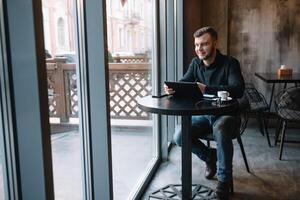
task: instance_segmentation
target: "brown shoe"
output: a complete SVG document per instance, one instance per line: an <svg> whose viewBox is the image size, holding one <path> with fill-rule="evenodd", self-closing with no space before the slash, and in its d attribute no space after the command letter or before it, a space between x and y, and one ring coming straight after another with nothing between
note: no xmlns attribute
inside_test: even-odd
<svg viewBox="0 0 300 200"><path fill-rule="evenodd" d="M211 157L209 162L206 162L205 178L210 179L211 179L215 176L217 169L216 165L217 159L216 149L211 149Z"/></svg>
<svg viewBox="0 0 300 200"><path fill-rule="evenodd" d="M229 200L230 196L230 191L232 195L233 193L233 184L232 180L229 181L224 182L218 181L218 183L216 189L215 196L216 194L217 200Z"/></svg>

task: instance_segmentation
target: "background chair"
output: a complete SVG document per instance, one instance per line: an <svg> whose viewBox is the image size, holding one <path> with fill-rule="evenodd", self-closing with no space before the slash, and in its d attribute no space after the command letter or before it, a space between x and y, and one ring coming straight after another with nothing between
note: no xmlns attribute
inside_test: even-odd
<svg viewBox="0 0 300 200"><path fill-rule="evenodd" d="M263 94L257 91L253 84L249 84L249 83L245 85L245 91L244 93L247 98L249 102L249 109L245 112L248 112L248 114L254 114L259 124L261 134L264 136L266 134L268 144L271 148L271 145L268 131L267 127L266 116L265 117L266 111L269 111L269 106Z"/></svg>
<svg viewBox="0 0 300 200"><path fill-rule="evenodd" d="M280 118L279 128L276 132L275 139L275 146L280 132L281 130L281 139L279 156L279 160L281 160L282 156L283 147L285 138L285 133L288 122L300 122L300 87L293 87L291 88L285 89L278 93L275 98L275 109L277 114Z"/></svg>

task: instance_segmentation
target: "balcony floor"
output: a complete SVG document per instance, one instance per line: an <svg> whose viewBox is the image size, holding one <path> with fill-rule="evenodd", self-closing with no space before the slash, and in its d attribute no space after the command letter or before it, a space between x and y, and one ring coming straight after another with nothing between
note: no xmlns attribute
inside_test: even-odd
<svg viewBox="0 0 300 200"><path fill-rule="evenodd" d="M113 173L114 199L117 200L124 200L129 194L143 172L152 157L152 130L148 127L142 127L128 128L114 127L112 130L112 151ZM59 132L63 130L72 130L68 132L53 134L52 137L52 150L55 187L55 199L60 200L81 200L82 198L81 186L82 180L81 174L82 174L80 166L81 165L80 148L80 136L76 130L67 126L63 127L56 126L52 128L52 132Z"/></svg>

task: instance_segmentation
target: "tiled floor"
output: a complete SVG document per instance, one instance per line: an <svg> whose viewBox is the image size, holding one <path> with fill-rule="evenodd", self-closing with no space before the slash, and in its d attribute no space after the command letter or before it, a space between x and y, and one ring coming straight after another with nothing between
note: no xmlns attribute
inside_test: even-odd
<svg viewBox="0 0 300 200"><path fill-rule="evenodd" d="M234 150L235 148L233 165L234 187L235 193L232 198L234 200L293 200L300 199L300 144L286 144L283 153L283 161L278 161L279 146L270 148L267 144L266 138L261 135L256 127L255 123L251 121L242 138L247 157L250 166L251 174L247 173L238 144L234 140ZM180 183L181 171L181 149L176 147L171 150L168 162L163 163L160 167L158 172L151 183L143 199L148 199L149 194L161 187L171 183ZM206 180L204 177L204 163L193 155L192 172L193 183L200 183L215 189L217 180ZM288 138L300 140L300 133L299 129L294 129L292 130L288 130L287 134ZM272 143L274 140L273 134L274 129L270 130Z"/></svg>
<svg viewBox="0 0 300 200"><path fill-rule="evenodd" d="M235 193L232 200L294 200L299 199L300 193L300 144L286 144L283 154L283 160L279 162L278 157L279 146L275 147L269 148L266 141L266 138L261 135L256 127L256 123L250 123L242 138L250 167L251 175L246 171L239 147L236 141L234 141L235 150L234 161L234 183ZM112 135L112 142L114 186L114 200L125 200L149 161L152 155L152 136L151 129L141 128L135 130L125 129L114 129ZM82 199L81 185L82 179L81 175L80 138L77 131L71 131L66 133L54 134L52 137L52 148L54 168L55 188L55 195L57 200L78 200ZM175 147L171 151L168 162L162 163L157 173L148 188L143 199L148 199L149 193L169 183L180 183L181 169L180 165L181 159L180 148ZM193 175L193 183L200 183L208 186L214 188L216 184L216 180L209 181L203 177L204 167L204 163L194 156L193 157L192 169ZM300 140L300 133L299 129L288 130L287 137Z"/></svg>

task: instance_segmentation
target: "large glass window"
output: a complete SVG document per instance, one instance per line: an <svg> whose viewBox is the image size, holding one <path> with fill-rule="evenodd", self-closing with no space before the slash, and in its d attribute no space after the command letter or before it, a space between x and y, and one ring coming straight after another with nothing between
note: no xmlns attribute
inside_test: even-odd
<svg viewBox="0 0 300 200"><path fill-rule="evenodd" d="M2 27L1 25L2 21L0 23L0 200L4 200L8 199L7 182L6 160L5 152L5 148L4 143L5 145L4 138L5 131L4 128L4 122L3 117L4 119L3 113L4 115L3 108L3 104L2 97L6 95L2 92L6 91L4 89L4 80L3 71L4 67L3 50L2 48L3 46L2 42L3 36L1 31Z"/></svg>
<svg viewBox="0 0 300 200"><path fill-rule="evenodd" d="M7 192L6 188L7 186L6 179L5 163L4 145L4 132L3 128L2 113L2 107L1 109L2 101L0 97L0 200L4 200L7 199ZM2 55L0 53L0 55L1 57ZM2 64L1 62L0 65ZM1 58L0 60L2 60ZM1 50L0 52L1 53Z"/></svg>
<svg viewBox="0 0 300 200"><path fill-rule="evenodd" d="M3 107L2 99L2 95L1 91L3 91L3 67L3 62L2 45L2 37L1 28L0 26L0 200L4 200L8 199L7 196L7 184L6 179L7 181L6 174L6 169L5 165L6 165L4 149L4 135L3 116L3 110L2 105ZM1 26L1 21L0 24Z"/></svg>
<svg viewBox="0 0 300 200"><path fill-rule="evenodd" d="M137 102L138 98L151 94L152 90L152 77L153 59L152 54L154 51L153 43L154 31L153 26L154 16L154 2L151 0L131 0L123 1L107 0L106 5L108 10L107 15L108 50L110 58L109 63L110 113L111 119L113 179L114 193L114 199L119 200L126 199L134 194L139 186L140 180L144 177L148 166L155 157L155 148L154 135L153 117L148 113L144 112L138 108ZM123 27L126 37L119 37L117 30L119 26ZM138 5L142 5L144 9L142 13L139 12ZM122 45L113 45L115 44L125 44L127 48L122 48Z"/></svg>
<svg viewBox="0 0 300 200"><path fill-rule="evenodd" d="M83 199L83 183L82 172L83 166L81 157L82 153L82 134L79 128L80 124L80 107L79 109L80 94L78 93L79 83L78 79L80 66L78 65L77 52L76 48L78 43L76 35L77 28L75 8L77 2L73 0L42 0L43 14L43 20L44 30L48 30L48 33L44 33L45 37L45 46L48 89L48 98L51 133L52 154L54 185L55 199L66 199L79 200Z"/></svg>
<svg viewBox="0 0 300 200"><path fill-rule="evenodd" d="M57 31L58 41L59 47L64 47L65 45L65 24L64 20L60 17L58 20L57 25Z"/></svg>
<svg viewBox="0 0 300 200"><path fill-rule="evenodd" d="M5 164L6 164L5 160L4 147L4 133L2 117L3 117L2 114L3 113L2 110L1 105L2 107L2 101L0 97L0 200L6 200L7 198L7 184L6 179L7 181L6 174L6 170ZM2 60L1 58L0 60Z"/></svg>

